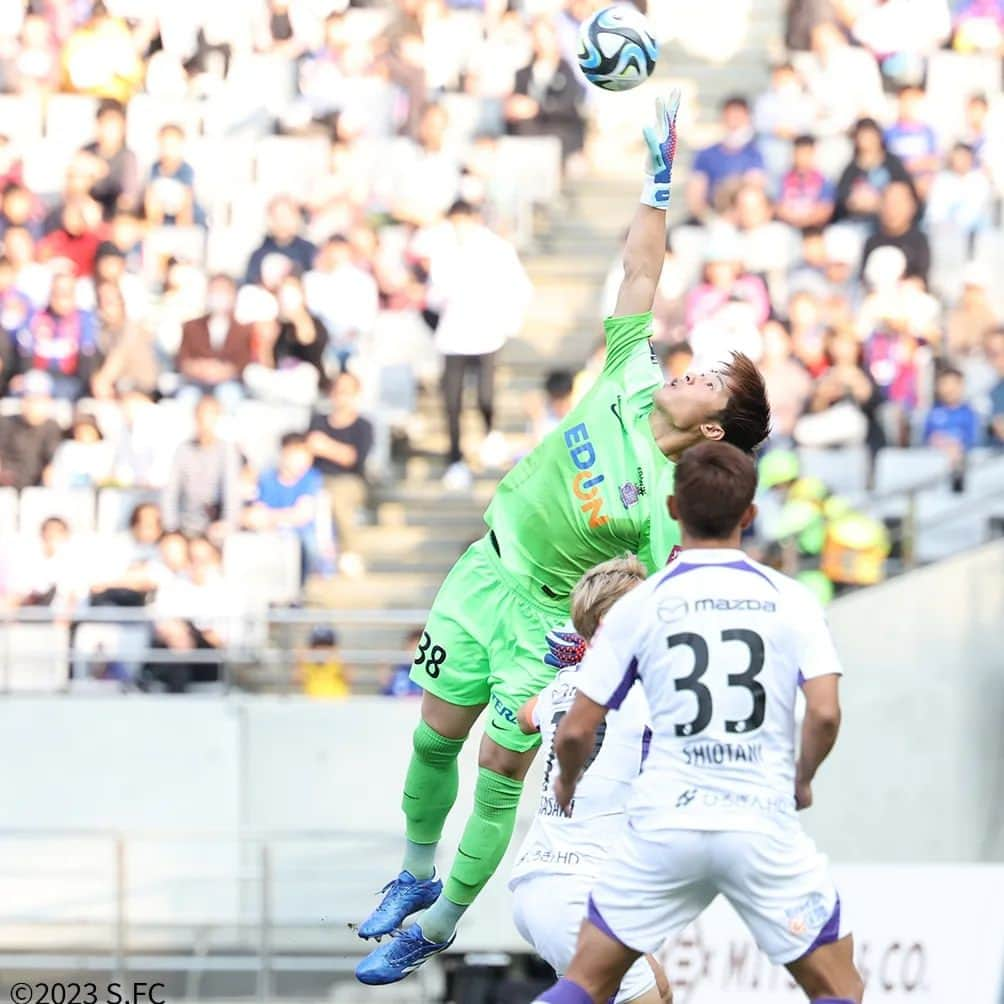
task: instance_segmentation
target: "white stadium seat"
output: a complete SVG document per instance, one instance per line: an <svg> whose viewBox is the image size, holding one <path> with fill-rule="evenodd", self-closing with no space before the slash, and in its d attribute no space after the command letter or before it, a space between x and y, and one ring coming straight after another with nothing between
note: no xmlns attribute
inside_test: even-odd
<svg viewBox="0 0 1004 1004"><path fill-rule="evenodd" d="M68 628L65 624L0 624L0 692L54 692L65 688L68 674Z"/></svg>
<svg viewBox="0 0 1004 1004"><path fill-rule="evenodd" d="M294 536L285 534L239 532L227 537L224 546L223 561L224 577L239 592L250 609L294 602L299 597L301 557L299 542Z"/></svg>
<svg viewBox="0 0 1004 1004"><path fill-rule="evenodd" d="M19 530L22 535L33 536L38 533L43 522L50 517L61 517L66 521L74 534L91 534L95 528L95 493L90 489L71 489L63 491L41 487L28 487L21 492L19 511Z"/></svg>
<svg viewBox="0 0 1004 1004"><path fill-rule="evenodd" d="M985 508L971 498L962 494L936 489L917 493L914 554L918 561L927 562L943 559L978 546L986 541L989 535L989 520Z"/></svg>
<svg viewBox="0 0 1004 1004"><path fill-rule="evenodd" d="M866 489L869 469L869 455L866 446L835 449L798 449L801 475L820 478L832 493L840 495L858 495Z"/></svg>

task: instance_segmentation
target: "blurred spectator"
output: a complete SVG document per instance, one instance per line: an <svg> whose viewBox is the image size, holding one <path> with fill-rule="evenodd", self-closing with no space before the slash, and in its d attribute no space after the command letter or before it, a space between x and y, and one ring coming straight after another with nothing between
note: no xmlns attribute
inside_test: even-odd
<svg viewBox="0 0 1004 1004"><path fill-rule="evenodd" d="M113 446L105 440L96 419L91 415L78 412L70 429L70 437L63 440L55 452L52 462L45 472L44 481L47 486L59 490L99 487L111 481L115 456Z"/></svg>
<svg viewBox="0 0 1004 1004"><path fill-rule="evenodd" d="M988 360L994 369L997 380L990 393L990 443L999 448L1004 446L1004 329L996 329L988 334L986 341L986 352Z"/></svg>
<svg viewBox="0 0 1004 1004"><path fill-rule="evenodd" d="M973 262L968 264L962 272L962 292L959 301L948 314L946 326L946 350L950 358L964 358L979 349L985 333L997 325L999 318L990 301L989 293L992 283L991 271L982 264Z"/></svg>
<svg viewBox="0 0 1004 1004"><path fill-rule="evenodd" d="M443 105L431 104L422 113L416 142L402 137L396 141L393 150L386 159L387 172L378 180L377 187L382 196L381 201L395 220L419 226L438 221L458 196L461 178L458 151L447 144L448 117Z"/></svg>
<svg viewBox="0 0 1004 1004"><path fill-rule="evenodd" d="M884 190L894 181L910 182L910 175L898 157L888 151L881 131L875 119L863 118L856 123L853 131L854 155L840 177L837 187L834 221L845 220L872 227L876 224Z"/></svg>
<svg viewBox="0 0 1004 1004"><path fill-rule="evenodd" d="M94 158L97 178L90 190L91 196L101 205L105 219L110 220L118 208L134 209L138 205L141 185L137 160L135 154L125 146L126 121L124 105L114 100L104 100L99 106L96 119L96 139L84 147L84 151Z"/></svg>
<svg viewBox="0 0 1004 1004"><path fill-rule="evenodd" d="M811 47L812 32L821 24L836 21L838 4L833 0L788 0L786 7L785 36L785 44L789 50L807 52Z"/></svg>
<svg viewBox="0 0 1004 1004"><path fill-rule="evenodd" d="M574 381L573 374L567 371L561 370L548 373L545 379L543 399L534 399L529 412L531 441L535 445L556 428L572 409Z"/></svg>
<svg viewBox="0 0 1004 1004"><path fill-rule="evenodd" d="M581 151L584 143L585 121L579 109L582 94L581 87L571 67L562 57L553 23L539 17L533 24L533 50L531 61L516 73L513 93L505 103L505 114L508 132L521 136L556 135L561 142L562 156L566 161Z"/></svg>
<svg viewBox="0 0 1004 1004"><path fill-rule="evenodd" d="M15 180L11 180L4 186L0 214L0 228L5 232L12 228L25 227L34 239L41 236L42 228L38 201L25 185Z"/></svg>
<svg viewBox="0 0 1004 1004"><path fill-rule="evenodd" d="M895 84L916 83L923 79L927 56L942 45L949 38L951 23L948 0L881 0L881 2L863 5L859 15L852 24L852 36L875 55L879 62L884 76Z"/></svg>
<svg viewBox="0 0 1004 1004"><path fill-rule="evenodd" d="M976 165L972 148L962 143L956 143L948 154L944 169L937 173L930 188L926 211L926 220L929 226L950 229L964 239L967 249L976 235L990 224L993 194L990 178Z"/></svg>
<svg viewBox="0 0 1004 1004"><path fill-rule="evenodd" d="M359 413L360 382L354 374L343 371L332 383L329 397L330 409L327 414L316 414L312 417L308 432L307 443L313 454L315 468L323 477L324 488L337 534L340 570L348 575L360 574L364 568L357 541L356 526L367 499L366 463L373 446L374 432L371 422Z"/></svg>
<svg viewBox="0 0 1004 1004"><path fill-rule="evenodd" d="M158 585L152 608L156 617L151 644L152 649L165 649L175 657L188 652L208 653L226 648L238 614L233 599L234 592L222 578L220 551L205 537L195 537L189 543L178 533L163 538L164 562L170 574ZM192 683L212 683L220 680L222 669L222 654L219 660L152 662L144 667L143 678L146 683L157 682L169 693L185 693Z"/></svg>
<svg viewBox="0 0 1004 1004"><path fill-rule="evenodd" d="M309 644L309 655L300 662L297 668L297 677L305 696L317 699L341 699L349 696L351 689L349 673L340 656L338 638L334 630L328 627L318 626L311 629Z"/></svg>
<svg viewBox="0 0 1004 1004"><path fill-rule="evenodd" d="M806 405L812 386L812 379L793 354L790 335L782 322L772 320L765 324L763 330L763 355L758 365L765 382L771 407L771 443L785 445L791 442L794 428Z"/></svg>
<svg viewBox="0 0 1004 1004"><path fill-rule="evenodd" d="M185 135L181 127L171 122L162 126L158 133L158 156L151 168L145 195L145 211L147 219L153 226L188 226L205 224L205 215L195 198L195 176L193 168L184 158Z"/></svg>
<svg viewBox="0 0 1004 1004"><path fill-rule="evenodd" d="M10 262L15 272L15 282L17 289L24 293L35 308L43 306L47 303L51 279L51 271L47 266L35 261L35 243L29 228L17 226L6 228L3 240L3 254Z"/></svg>
<svg viewBox="0 0 1004 1004"><path fill-rule="evenodd" d="M882 195L877 230L865 242L862 257L862 272L866 268L870 254L880 247L894 247L902 251L906 259L906 277L918 277L927 282L931 261L930 247L927 237L918 225L918 203L911 185L904 181L894 181L887 186Z"/></svg>
<svg viewBox="0 0 1004 1004"><path fill-rule="evenodd" d="M76 281L71 274L57 274L52 280L48 306L33 315L27 327L21 329L17 345L19 372L40 371L51 377L51 393L57 397L75 400L86 392L92 375L99 361L95 318L90 312L79 310L76 305ZM18 376L11 383L18 390L23 377Z"/></svg>
<svg viewBox="0 0 1004 1004"><path fill-rule="evenodd" d="M981 52L998 55L1004 48L1004 0L956 0L952 14L953 36L952 45L958 52Z"/></svg>
<svg viewBox="0 0 1004 1004"><path fill-rule="evenodd" d="M793 255L796 236L788 225L773 218L773 208L762 186L756 183L744 183L734 192L726 219L733 225L740 257L747 271L766 277L771 292L780 295L788 267Z"/></svg>
<svg viewBox="0 0 1004 1004"><path fill-rule="evenodd" d="M195 438L177 448L162 498L163 523L168 530L179 529L187 534L210 534L219 539L238 524L240 508L240 462L236 446L218 437L220 406L214 397L207 395L198 402L195 413Z"/></svg>
<svg viewBox="0 0 1004 1004"><path fill-rule="evenodd" d="M816 111L815 102L807 93L797 71L791 63L783 62L772 67L769 88L757 97L753 106L753 121L761 151L765 161L767 172L773 180L787 168L791 157L791 144L796 136L810 132L813 128Z"/></svg>
<svg viewBox="0 0 1004 1004"><path fill-rule="evenodd" d="M917 84L907 84L899 90L897 117L893 124L885 130L884 139L887 150L901 161L911 174L914 184L921 196L926 195L935 172L940 165L937 138L932 128L923 118L922 109L924 98L924 89Z"/></svg>
<svg viewBox="0 0 1004 1004"><path fill-rule="evenodd" d="M48 94L59 88L61 74L58 47L49 24L43 16L30 12L24 19L12 69L9 89L18 94Z"/></svg>
<svg viewBox="0 0 1004 1004"><path fill-rule="evenodd" d="M98 0L91 6L89 18L67 40L61 55L65 89L124 102L131 97L143 78L143 65L138 57L134 40L124 20L110 15L102 0Z"/></svg>
<svg viewBox="0 0 1004 1004"><path fill-rule="evenodd" d="M245 282L250 283L260 283L267 260L274 256L286 261L299 274L306 272L313 266L316 250L315 246L300 235L303 223L298 204L291 196L276 196L268 206L268 234L260 246L251 254L247 268Z"/></svg>
<svg viewBox="0 0 1004 1004"><path fill-rule="evenodd" d="M835 187L816 166L816 141L811 135L799 135L793 143L793 165L782 177L779 197L775 212L778 219L785 223L802 230L824 226L833 215L835 203Z"/></svg>
<svg viewBox="0 0 1004 1004"><path fill-rule="evenodd" d="M702 221L714 206L719 187L732 179L763 182L765 162L756 140L747 99L734 95L723 102L721 114L724 135L721 141L698 152L694 160L692 174L686 191L687 205L692 217Z"/></svg>
<svg viewBox="0 0 1004 1004"><path fill-rule="evenodd" d="M244 512L244 522L248 529L262 531L277 531L295 535L301 547L303 581L312 572L327 575L333 570L330 543L325 536L318 520L322 510L319 504L323 490L323 478L312 466L314 458L304 435L297 433L288 433L283 437L277 466L264 472L258 480L257 500Z"/></svg>
<svg viewBox="0 0 1004 1004"><path fill-rule="evenodd" d="M87 198L67 202L60 211L58 225L37 243L36 256L39 261L66 260L72 266L73 274L79 277L92 276L100 242L101 210L97 203Z"/></svg>
<svg viewBox="0 0 1004 1004"><path fill-rule="evenodd" d="M819 300L809 292L798 292L791 297L788 304L788 323L795 357L813 378L817 378L824 373L828 365L825 350L825 329Z"/></svg>
<svg viewBox="0 0 1004 1004"><path fill-rule="evenodd" d="M831 135L846 132L858 118L881 115L884 106L881 75L872 56L863 49L849 44L845 35L836 24L827 21L817 25L812 31L812 51L798 58L796 63L805 81L809 94L816 102L819 109L816 122L816 135Z"/></svg>
<svg viewBox="0 0 1004 1004"><path fill-rule="evenodd" d="M79 599L86 596L88 567L65 519L52 515L43 521L39 530L39 537L32 550L18 564L14 573L11 588L15 605L23 607L30 606L55 607L64 612L71 610Z"/></svg>
<svg viewBox="0 0 1004 1004"><path fill-rule="evenodd" d="M213 392L228 410L243 396L242 375L251 358L251 332L249 327L235 321L236 283L228 276L219 274L210 278L206 301L207 314L184 323L177 359L177 369L182 378L181 394L190 398Z"/></svg>
<svg viewBox="0 0 1004 1004"><path fill-rule="evenodd" d="M501 434L494 430L494 370L496 354L508 338L520 329L532 289L514 248L482 224L474 207L459 201L450 208L448 222L426 238L429 267L428 311L434 316L436 348L446 357L443 388L449 431L449 451L445 485L455 490L468 486L471 475L463 463L460 440L460 421L465 373L470 367L478 374L478 406L485 423L486 439L482 448L486 463L498 456L504 445Z"/></svg>
<svg viewBox="0 0 1004 1004"><path fill-rule="evenodd" d="M980 442L980 418L967 400L964 376L960 370L948 366L937 375L935 387L935 404L924 421L923 442L947 454L956 475L961 475L967 453Z"/></svg>
<svg viewBox="0 0 1004 1004"><path fill-rule="evenodd" d="M769 316L770 304L766 286L761 278L745 271L740 260L740 249L732 233L719 232L711 237L705 251L702 280L688 295L686 306L686 323L689 329L714 317L724 308L731 304L742 304L748 308L752 322L760 326Z"/></svg>
<svg viewBox="0 0 1004 1004"><path fill-rule="evenodd" d="M120 487L163 488L167 481L177 443L175 438L165 438L163 422L159 421L161 411L149 395L135 389L124 391L120 400L122 425L118 432L118 444L115 466L115 481Z"/></svg>
<svg viewBox="0 0 1004 1004"><path fill-rule="evenodd" d="M0 415L0 483L20 489L26 487L41 484L44 471L52 461L61 439L61 430L52 417L51 379L46 373L32 372L25 375L21 387L23 396L20 414Z"/></svg>
<svg viewBox="0 0 1004 1004"><path fill-rule="evenodd" d="M278 290L278 325L276 338L271 345L259 346L259 359L245 368L243 378L249 390L255 397L276 403L309 406L315 401L319 388L325 384L324 358L328 340L327 332L322 321L308 310L301 281L296 275L285 277Z"/></svg>
<svg viewBox="0 0 1004 1004"><path fill-rule="evenodd" d="M143 502L135 505L130 515L128 529L107 542L107 548L103 548L100 577L92 581L89 604L93 606L143 606L150 599L158 584L159 543L163 533L159 507L153 502Z"/></svg>
<svg viewBox="0 0 1004 1004"><path fill-rule="evenodd" d="M396 664L388 669L383 675L380 690L381 696L398 698L419 697L424 693L421 687L410 678L411 661ZM411 652L417 648L423 633L421 629L417 629L407 634L402 647Z"/></svg>
<svg viewBox="0 0 1004 1004"><path fill-rule="evenodd" d="M330 337L330 347L340 366L344 366L349 357L358 351L360 338L369 335L375 326L379 307L377 283L369 271L354 262L351 244L345 236L337 234L329 238L320 249L313 269L304 275L303 284L308 307L323 323Z"/></svg>
<svg viewBox="0 0 1004 1004"><path fill-rule="evenodd" d="M985 94L976 93L969 96L965 104L964 128L958 140L971 147L977 165L985 169L989 166L983 161L988 138L987 129L987 120L989 112L989 103Z"/></svg>
<svg viewBox="0 0 1004 1004"><path fill-rule="evenodd" d="M104 360L91 380L91 391L94 397L107 400L128 390L137 389L151 395L157 388L159 368L151 332L142 324L126 316L125 300L119 287L113 283L103 282L97 286L98 342Z"/></svg>
<svg viewBox="0 0 1004 1004"><path fill-rule="evenodd" d="M826 354L828 367L815 384L806 413L794 426L794 440L802 447L842 447L867 443L873 453L885 444L877 412L882 402L881 395L873 379L863 366L861 345L852 329L833 330L826 335Z"/></svg>
<svg viewBox="0 0 1004 1004"><path fill-rule="evenodd" d="M694 358L693 350L688 342L679 342L668 346L662 364L667 381L683 376L691 370Z"/></svg>

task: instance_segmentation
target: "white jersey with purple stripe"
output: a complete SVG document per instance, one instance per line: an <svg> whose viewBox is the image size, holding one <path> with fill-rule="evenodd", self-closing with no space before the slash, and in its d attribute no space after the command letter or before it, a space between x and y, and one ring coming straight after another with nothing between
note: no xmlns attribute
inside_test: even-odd
<svg viewBox="0 0 1004 1004"><path fill-rule="evenodd" d="M618 602L607 615L578 672L578 690L595 701L616 709L640 679L649 704L653 734L645 770L635 783L626 812L640 830L674 829L772 831L795 821L795 705L798 688L805 679L842 672L820 605L802 585L732 549L685 549L669 569L659 572Z"/></svg>
<svg viewBox="0 0 1004 1004"><path fill-rule="evenodd" d="M624 825L624 809L633 783L646 759L650 737L647 705L641 687L632 687L598 731L592 755L576 790L570 817L563 815L554 797L553 788L557 769L554 741L558 726L575 698L579 667L562 668L550 685L539 695L533 717L540 730L545 764L536 817L516 857L509 888L531 875L576 874L594 877Z"/></svg>

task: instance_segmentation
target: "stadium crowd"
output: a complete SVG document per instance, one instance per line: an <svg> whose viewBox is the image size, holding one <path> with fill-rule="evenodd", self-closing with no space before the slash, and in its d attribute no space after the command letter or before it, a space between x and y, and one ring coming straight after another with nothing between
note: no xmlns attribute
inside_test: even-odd
<svg viewBox="0 0 1004 1004"><path fill-rule="evenodd" d="M194 615L227 574L229 550L254 535L293 542L300 579L365 571L354 535L373 470L387 471L389 428L414 412L417 385L442 383L449 433L447 488L469 485L459 422L464 374L476 368L488 464L507 454L494 425L493 366L497 350L522 324L530 289L518 255L546 186L586 171L587 101L573 61L577 24L601 3L590 0L372 0L245 0L226 4L154 3L149 0L33 0L2 5L0 39L0 483L13 492L0 505L5 540L0 597L5 604L156 603L155 645L184 650L227 643ZM1004 339L993 282L1004 266L999 225L1004 146L999 122L1004 5L998 0L791 0L786 59L775 66L764 94L737 94L721 108L721 141L699 151L674 200L688 219L672 229L656 314L656 335L669 373L738 347L757 358L767 377L775 415L774 448L928 444L947 453L960 476L971 449L1004 444ZM595 353L580 374L554 373L527 424L538 437L565 414L599 363ZM63 503L79 490L114 492L117 502L76 518ZM78 536L109 556L99 576L71 545Z"/></svg>

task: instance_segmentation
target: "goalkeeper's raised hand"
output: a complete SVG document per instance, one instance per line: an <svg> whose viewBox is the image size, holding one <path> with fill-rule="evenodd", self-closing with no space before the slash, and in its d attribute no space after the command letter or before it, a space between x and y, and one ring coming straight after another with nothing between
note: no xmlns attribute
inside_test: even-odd
<svg viewBox="0 0 1004 1004"><path fill-rule="evenodd" d="M672 168L677 144L677 132L676 121L681 95L677 88L670 92L667 100L656 99L656 122L654 127L645 127L643 133L648 153L647 174L641 198L641 202L656 209L665 210L669 204Z"/></svg>

